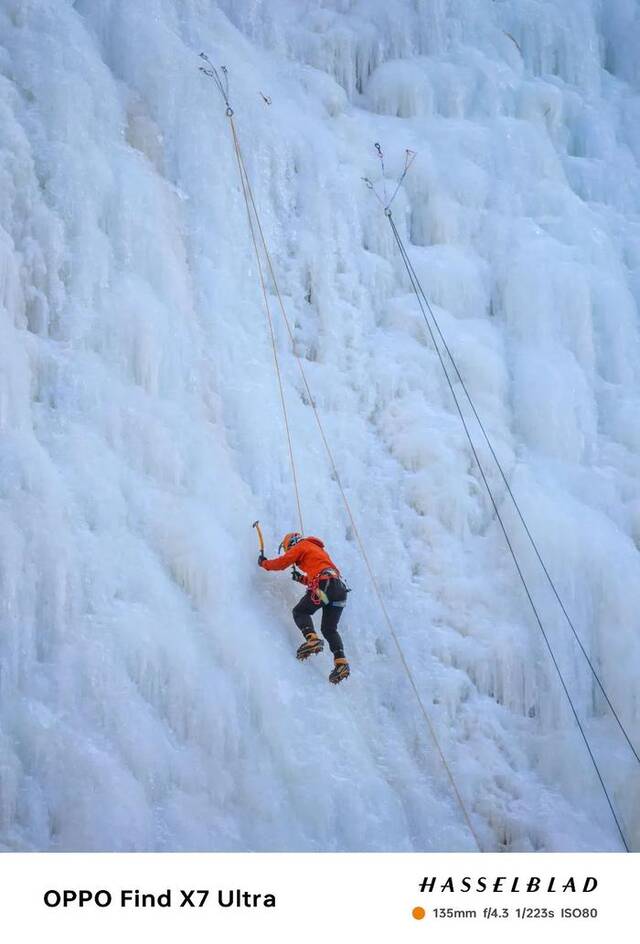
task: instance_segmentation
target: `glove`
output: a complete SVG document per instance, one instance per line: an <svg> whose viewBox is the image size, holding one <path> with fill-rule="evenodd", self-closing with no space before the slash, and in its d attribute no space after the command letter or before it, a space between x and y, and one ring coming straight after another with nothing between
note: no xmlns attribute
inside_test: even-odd
<svg viewBox="0 0 640 944"><path fill-rule="evenodd" d="M261 568L262 567L265 560L267 559L263 552L260 552L259 556L258 557L258 564Z"/></svg>
<svg viewBox="0 0 640 944"><path fill-rule="evenodd" d="M294 582L305 583L305 576L299 571L294 567L292 571L292 579Z"/></svg>

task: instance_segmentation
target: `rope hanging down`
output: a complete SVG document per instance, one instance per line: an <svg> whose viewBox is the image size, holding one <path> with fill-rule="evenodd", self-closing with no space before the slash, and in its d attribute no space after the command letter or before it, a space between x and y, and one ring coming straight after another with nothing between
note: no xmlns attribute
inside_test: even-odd
<svg viewBox="0 0 640 944"><path fill-rule="evenodd" d="M473 400L444 337L430 304L416 276L417 287L432 317L435 328L453 368L488 448L499 472L501 478L532 548L555 598L585 659L595 681L636 761L640 764L640 756L608 694L601 679L584 646L573 621L570 616L530 529L521 507L514 494L503 467L497 455L484 425L478 413ZM389 219L396 238L397 229L391 215ZM404 255L408 258L404 248Z"/></svg>
<svg viewBox="0 0 640 944"><path fill-rule="evenodd" d="M238 165L251 237L254 250L272 349L287 443L298 516L301 534L305 532L301 500L290 425L279 360L274 326L254 224L250 208L242 162L233 116L234 112L229 103L228 96L228 74L225 66L221 67L222 77L204 53L199 54L208 64L210 68L200 67L200 71L209 77L213 78L226 106L226 114L230 121L232 129L235 155Z"/></svg>
<svg viewBox="0 0 640 944"><path fill-rule="evenodd" d="M300 358L295 349L295 339L279 288L265 236L261 224L247 172L233 116L233 111L228 101L228 86L218 80L216 69L212 65L211 70L200 69L206 74L214 78L226 105L226 114L229 119L231 131L249 218L255 220L267 265L274 287L283 319L292 345L292 349L301 377L324 447L362 558L366 568L382 613L419 706L467 826L479 851L483 851L480 841L439 741L432 722L423 701L389 614L358 528L318 411ZM208 58L201 52L201 57L209 62ZM252 226L252 238L255 233Z"/></svg>
<svg viewBox="0 0 640 944"><path fill-rule="evenodd" d="M439 327L438 321L426 296L396 226L389 206L386 206L385 213L403 261L424 320L442 368L471 449L507 545L526 595L556 670L601 786L609 808L626 851L631 851L580 719L556 658L509 535L472 437L436 336L436 332L442 341L445 350L455 369L457 377L461 380L467 397L471 403L471 397L461 378L453 357ZM474 406L473 412L480 422ZM428 316L427 311L431 317L435 330Z"/></svg>
<svg viewBox="0 0 640 944"><path fill-rule="evenodd" d="M606 690L598 672L592 662L564 603L525 518L524 514L513 492L506 474L458 367L421 285L416 277L417 288L432 318L436 331L451 364L487 446L499 472L500 476L536 557L542 569L548 584L577 643L585 659L594 679L635 759L640 765L640 754L634 745ZM391 215L390 208L416 156L415 152L407 149L404 168L390 201L383 203L373 184L367 177L362 179L383 206L397 242L397 230ZM377 142L374 146L380 158L383 174L384 168L380 146ZM400 253L410 262L403 246Z"/></svg>

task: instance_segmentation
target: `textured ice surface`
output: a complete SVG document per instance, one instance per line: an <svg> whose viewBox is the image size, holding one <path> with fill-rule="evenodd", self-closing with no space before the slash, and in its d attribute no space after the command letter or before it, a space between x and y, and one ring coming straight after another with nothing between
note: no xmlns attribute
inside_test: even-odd
<svg viewBox="0 0 640 944"><path fill-rule="evenodd" d="M327 684L328 659L300 666L291 658L299 640L288 615L297 593L285 576L258 572L252 520L262 518L272 552L296 520L278 393L227 123L216 89L198 70L200 49L229 67L237 124L301 355L392 618L481 841L487 850L614 850L621 846L597 779L505 547L380 206L360 178L381 176L372 143L384 146L389 194L409 147L419 154L394 206L394 218L559 589L631 735L640 742L640 329L640 93L638 4L632 0L295 0L99 0L0 0L0 844L7 850L460 850L474 848L371 591L323 452L283 325L276 325L308 531L323 536L354 588L343 625L353 676L336 690ZM508 506L504 511L555 652L630 841L640 848L640 776ZM491 471L501 503L505 489Z"/></svg>

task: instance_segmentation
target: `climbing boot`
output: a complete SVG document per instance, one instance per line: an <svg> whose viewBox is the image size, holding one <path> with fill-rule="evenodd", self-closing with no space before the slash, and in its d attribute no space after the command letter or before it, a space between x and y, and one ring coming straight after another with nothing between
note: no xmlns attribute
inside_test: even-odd
<svg viewBox="0 0 640 944"><path fill-rule="evenodd" d="M298 660L303 661L307 659L310 655L321 653L324 647L324 641L318 637L315 633L308 633L305 637L305 642L298 648L296 656Z"/></svg>
<svg viewBox="0 0 640 944"><path fill-rule="evenodd" d="M333 684L337 684L348 677L350 674L350 668L346 658L341 657L339 658L335 658L335 664L333 669L329 676L329 681Z"/></svg>

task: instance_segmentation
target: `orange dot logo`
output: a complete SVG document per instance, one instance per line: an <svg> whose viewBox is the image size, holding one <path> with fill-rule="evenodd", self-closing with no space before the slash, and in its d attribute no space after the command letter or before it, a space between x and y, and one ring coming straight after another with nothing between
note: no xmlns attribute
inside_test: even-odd
<svg viewBox="0 0 640 944"><path fill-rule="evenodd" d="M421 920L425 917L426 913L424 907L417 906L412 910L412 915L415 920Z"/></svg>

